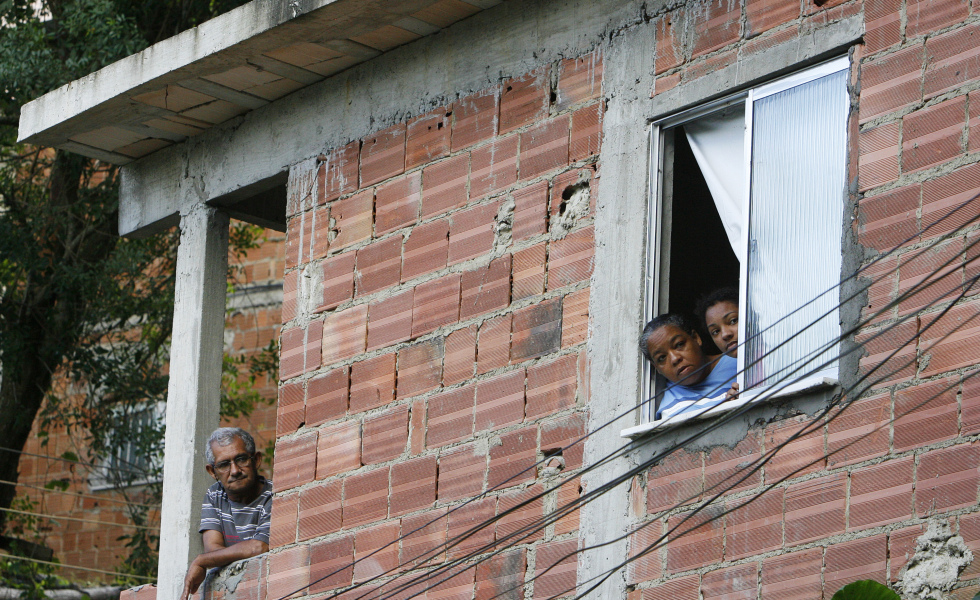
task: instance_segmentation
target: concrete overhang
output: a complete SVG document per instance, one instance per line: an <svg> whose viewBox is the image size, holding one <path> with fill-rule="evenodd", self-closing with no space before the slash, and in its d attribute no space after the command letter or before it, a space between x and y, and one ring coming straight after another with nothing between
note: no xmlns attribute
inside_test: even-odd
<svg viewBox="0 0 980 600"><path fill-rule="evenodd" d="M23 106L21 112L18 141L58 148L122 166L196 135L216 125L260 107L399 46L437 32L458 21L499 3L502 0L256 0L55 90Z"/></svg>

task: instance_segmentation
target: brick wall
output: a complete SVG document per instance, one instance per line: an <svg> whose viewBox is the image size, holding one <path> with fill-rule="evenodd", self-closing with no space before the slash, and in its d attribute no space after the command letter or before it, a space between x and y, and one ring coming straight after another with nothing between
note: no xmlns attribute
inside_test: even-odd
<svg viewBox="0 0 980 600"><path fill-rule="evenodd" d="M89 485L91 470L83 465L74 465L42 457L59 457L65 452L72 452L86 462L89 458L83 438L60 427L47 430L46 445L42 445L36 422L34 432L23 451L43 456L23 455L19 463L19 483L42 488L51 481L66 480L69 494L24 487L17 488L18 495L28 497L37 504L33 510L52 516L55 520L41 520L39 524L44 544L53 549L54 555L62 564L113 571L119 567L129 552L120 536L132 533L123 494L111 489L92 491ZM263 349L278 336L281 321L279 302L252 307L246 299L243 307L229 310L225 327L226 352L235 357L253 354ZM268 229L265 233L266 242L241 257L228 257L237 281L244 289L272 285L282 281L285 237L280 233ZM276 408L275 403L259 405L249 417L228 424L240 425L254 434L258 448L264 450L275 440ZM59 572L71 581L112 582L113 576L65 568ZM262 378L256 382L256 389L268 399L276 395L276 382ZM54 382L64 395L72 392L68 380L61 379ZM151 510L148 525L159 528L159 510ZM139 490L131 488L126 491L133 501L143 501ZM264 469L271 476L272 465L268 462ZM67 519L85 519L90 523ZM84 493L95 497L77 496Z"/></svg>
<svg viewBox="0 0 980 600"><path fill-rule="evenodd" d="M383 572L409 573L427 550L573 475L582 464L581 450L566 452L557 471L540 472L532 466L584 433L588 394L588 368L585 351L594 242L593 219L602 106L600 56L594 54L543 66L292 167L290 179L272 549L268 562L268 598L275 598L340 569L299 595L318 593L370 579L373 585L394 585ZM575 585L575 561L562 558L577 547L576 520L571 515L535 534L509 543L512 548L478 567L459 569L429 593L431 597L489 597L554 565L529 592L538 598ZM530 503L460 545L438 553L435 563L463 556L552 511L579 493L575 482ZM485 498L462 507L464 502L485 492Z"/></svg>
<svg viewBox="0 0 980 600"><path fill-rule="evenodd" d="M977 210L927 230L928 225L980 190L980 120L980 69L977 62L977 5L966 1L926 2L832 1L824 3L750 0L740 3L710 2L673 9L655 17L658 35L654 95L699 78L707 72L783 42L814 35L847 17L864 14L865 42L854 48L853 82L857 112L852 123L851 153L857 176L855 233L870 259L911 237L909 245L868 269L874 279L864 314L868 317L952 258L952 264L940 273L939 284L899 305L857 335L867 351L860 364L864 373L897 350L884 372L892 372L835 418L791 417L753 427L736 446L675 453L633 481L634 532L630 541L632 555L670 531L670 541L632 564L627 574L631 600L719 598L828 598L846 583L860 579L896 582L929 518L946 520L974 551L980 550L977 510L979 485L976 406L980 384L963 376L976 362L980 303L971 293L930 329L924 329L978 270L964 261L978 253L964 251L976 234L971 228L934 247L929 242L963 225ZM735 467L760 458L809 424L812 429L783 448L763 468L698 512L696 506L734 482ZM952 598L971 598L978 592L978 568L973 564L962 575ZM874 338L874 334L894 326L885 336Z"/></svg>

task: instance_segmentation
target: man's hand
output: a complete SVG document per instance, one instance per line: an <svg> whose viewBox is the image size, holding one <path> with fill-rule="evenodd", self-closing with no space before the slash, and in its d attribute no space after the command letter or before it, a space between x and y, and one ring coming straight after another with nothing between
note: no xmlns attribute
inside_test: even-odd
<svg viewBox="0 0 980 600"><path fill-rule="evenodd" d="M180 600L187 600L191 595L195 593L205 579L207 570L198 564L196 558L190 566L185 577L183 589L181 595Z"/></svg>
<svg viewBox="0 0 980 600"><path fill-rule="evenodd" d="M738 383L733 383L730 389L726 392L725 401L733 400L738 398L739 392L739 388Z"/></svg>

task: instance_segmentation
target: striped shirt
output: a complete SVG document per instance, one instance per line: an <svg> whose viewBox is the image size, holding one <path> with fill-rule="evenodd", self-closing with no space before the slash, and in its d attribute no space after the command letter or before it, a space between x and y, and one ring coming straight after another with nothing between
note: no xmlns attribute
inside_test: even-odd
<svg viewBox="0 0 980 600"><path fill-rule="evenodd" d="M270 539L270 532L272 497L273 486L272 481L259 477L259 484L262 490L257 498L247 505L231 501L219 481L208 487L202 507L202 514L199 533L209 530L222 531L226 547L240 542L255 539L268 544Z"/></svg>

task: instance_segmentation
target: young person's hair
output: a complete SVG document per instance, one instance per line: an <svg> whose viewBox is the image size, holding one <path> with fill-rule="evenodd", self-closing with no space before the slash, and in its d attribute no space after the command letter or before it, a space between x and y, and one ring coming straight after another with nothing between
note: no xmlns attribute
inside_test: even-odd
<svg viewBox="0 0 980 600"><path fill-rule="evenodd" d="M692 336L697 335L697 330L693 323L683 315L672 313L665 313L655 318L646 324L641 335L640 342L640 348L643 355L647 360L651 360L648 348L648 341L651 335L656 331L667 326L674 326Z"/></svg>
<svg viewBox="0 0 980 600"><path fill-rule="evenodd" d="M714 290L707 294L701 296L697 301L694 312L700 323L706 327L706 312L713 306L721 302L728 301L738 306L739 300L738 290L734 287L730 286L726 286Z"/></svg>

